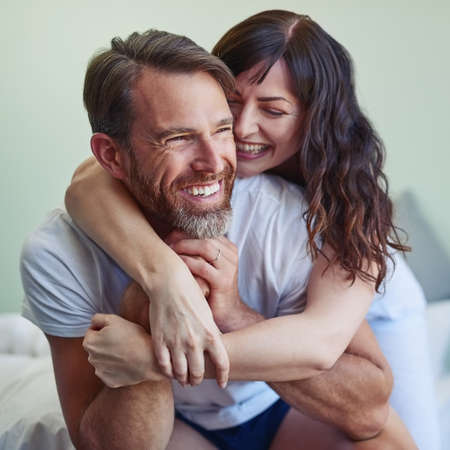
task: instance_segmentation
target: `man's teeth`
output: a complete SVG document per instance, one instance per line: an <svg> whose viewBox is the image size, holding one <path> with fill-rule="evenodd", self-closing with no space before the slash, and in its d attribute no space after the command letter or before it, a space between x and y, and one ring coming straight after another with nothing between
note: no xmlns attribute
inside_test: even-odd
<svg viewBox="0 0 450 450"><path fill-rule="evenodd" d="M260 153L265 150L269 147L268 145L258 144L251 144L237 143L237 149L241 152L256 154Z"/></svg>
<svg viewBox="0 0 450 450"><path fill-rule="evenodd" d="M191 195L196 196L206 197L214 194L219 191L220 187L219 183L217 182L213 184L208 186L196 186L188 187L183 190Z"/></svg>

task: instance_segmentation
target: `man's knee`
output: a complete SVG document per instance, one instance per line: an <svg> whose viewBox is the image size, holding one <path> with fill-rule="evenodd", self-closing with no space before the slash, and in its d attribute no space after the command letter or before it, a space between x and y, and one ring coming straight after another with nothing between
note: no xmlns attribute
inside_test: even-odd
<svg viewBox="0 0 450 450"><path fill-rule="evenodd" d="M143 326L150 333L149 318L149 300L147 296L140 286L136 282L132 281L124 293L121 302L119 312L120 316L125 319Z"/></svg>

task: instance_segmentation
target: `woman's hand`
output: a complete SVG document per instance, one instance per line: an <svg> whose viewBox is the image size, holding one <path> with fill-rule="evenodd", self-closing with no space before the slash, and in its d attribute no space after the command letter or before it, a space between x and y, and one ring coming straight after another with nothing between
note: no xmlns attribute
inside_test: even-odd
<svg viewBox="0 0 450 450"><path fill-rule="evenodd" d="M238 276L238 254L236 246L225 237L204 240L186 239L178 232L174 232L169 236L168 240L173 250L177 252L201 286L205 286L205 290L209 290L207 297L215 322L222 332L227 332L232 330L231 322L235 322L235 315L241 315L243 304L240 299L237 282Z"/></svg>
<svg viewBox="0 0 450 450"><path fill-rule="evenodd" d="M198 385L203 380L205 367L204 352L207 352L216 369L216 378L219 386L224 387L228 381L229 371L229 362L228 355L222 341L221 334L216 324L204 294L208 294L208 286L203 280L197 279L197 282L182 261L176 257L170 263L166 261L160 265L162 273L158 273L147 285L147 290L150 300L149 319L154 351L161 370L166 376L175 378L182 384Z"/></svg>
<svg viewBox="0 0 450 450"><path fill-rule="evenodd" d="M141 326L115 315L97 314L92 317L91 327L86 333L83 343L83 347L89 355L88 360L95 369L95 374L109 387L114 388L132 385L145 381L159 381L166 378L161 372L153 355L151 337Z"/></svg>

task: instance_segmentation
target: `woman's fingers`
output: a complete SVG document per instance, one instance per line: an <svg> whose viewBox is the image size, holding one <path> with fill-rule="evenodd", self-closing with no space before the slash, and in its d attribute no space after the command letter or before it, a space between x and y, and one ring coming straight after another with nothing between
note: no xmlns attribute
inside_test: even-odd
<svg viewBox="0 0 450 450"><path fill-rule="evenodd" d="M210 293L210 288L208 283L202 278L195 276L194 277L194 278L198 284L205 298L209 298L208 297Z"/></svg>
<svg viewBox="0 0 450 450"><path fill-rule="evenodd" d="M200 346L193 345L192 348L188 349L186 354L188 362L189 370L189 383L193 386L200 384L203 381L205 365L203 351L198 347Z"/></svg>
<svg viewBox="0 0 450 450"><path fill-rule="evenodd" d="M218 274L217 269L212 266L203 259L196 256L180 255L180 257L185 263L188 267L191 272L194 276L203 280L208 284L214 283L216 278Z"/></svg>
<svg viewBox="0 0 450 450"><path fill-rule="evenodd" d="M209 352L208 352L211 359L216 368L216 379L218 384L221 388L225 388L228 382L230 366L228 354L222 341L219 337L214 344L210 346Z"/></svg>
<svg viewBox="0 0 450 450"><path fill-rule="evenodd" d="M163 374L168 377L172 378L173 374L171 358L169 350L167 346L164 342L159 342L157 343L155 339L153 342L153 349L160 369Z"/></svg>
<svg viewBox="0 0 450 450"><path fill-rule="evenodd" d="M188 363L186 357L185 352L178 347L174 347L176 348L171 349L171 354L173 373L173 377L183 386L187 384L188 374Z"/></svg>
<svg viewBox="0 0 450 450"><path fill-rule="evenodd" d="M232 262L234 258L233 251L233 245L227 239L226 241L217 239L196 240L192 239L185 239L177 242L172 245L173 250L180 255L198 256L202 258L214 267L220 267L224 260Z"/></svg>

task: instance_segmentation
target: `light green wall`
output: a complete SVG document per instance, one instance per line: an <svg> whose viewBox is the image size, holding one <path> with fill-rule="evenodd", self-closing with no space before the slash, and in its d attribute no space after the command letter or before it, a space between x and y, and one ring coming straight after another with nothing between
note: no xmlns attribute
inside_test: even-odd
<svg viewBox="0 0 450 450"><path fill-rule="evenodd" d="M0 155L1 179L1 211L0 311L19 311L22 293L18 271L19 253L24 236L37 225L51 208L62 204L64 190L77 163L89 154L89 127L81 100L82 81L87 61L95 50L106 45L111 37L153 27L188 35L206 48L210 48L223 32L238 21L257 11L277 7L308 13L350 50L356 64L358 92L361 102L383 137L388 151L387 169L393 194L412 188L449 251L450 212L446 205L450 192L448 129L450 125L450 62L449 53L450 31L450 7L447 1L429 1L427 8L424 1L334 1L314 0L258 1L257 7L235 0L224 2L175 0L162 2L154 0L124 2L99 0L95 1L6 1L2 2L0 25L2 48L0 56L0 117L2 144Z"/></svg>

